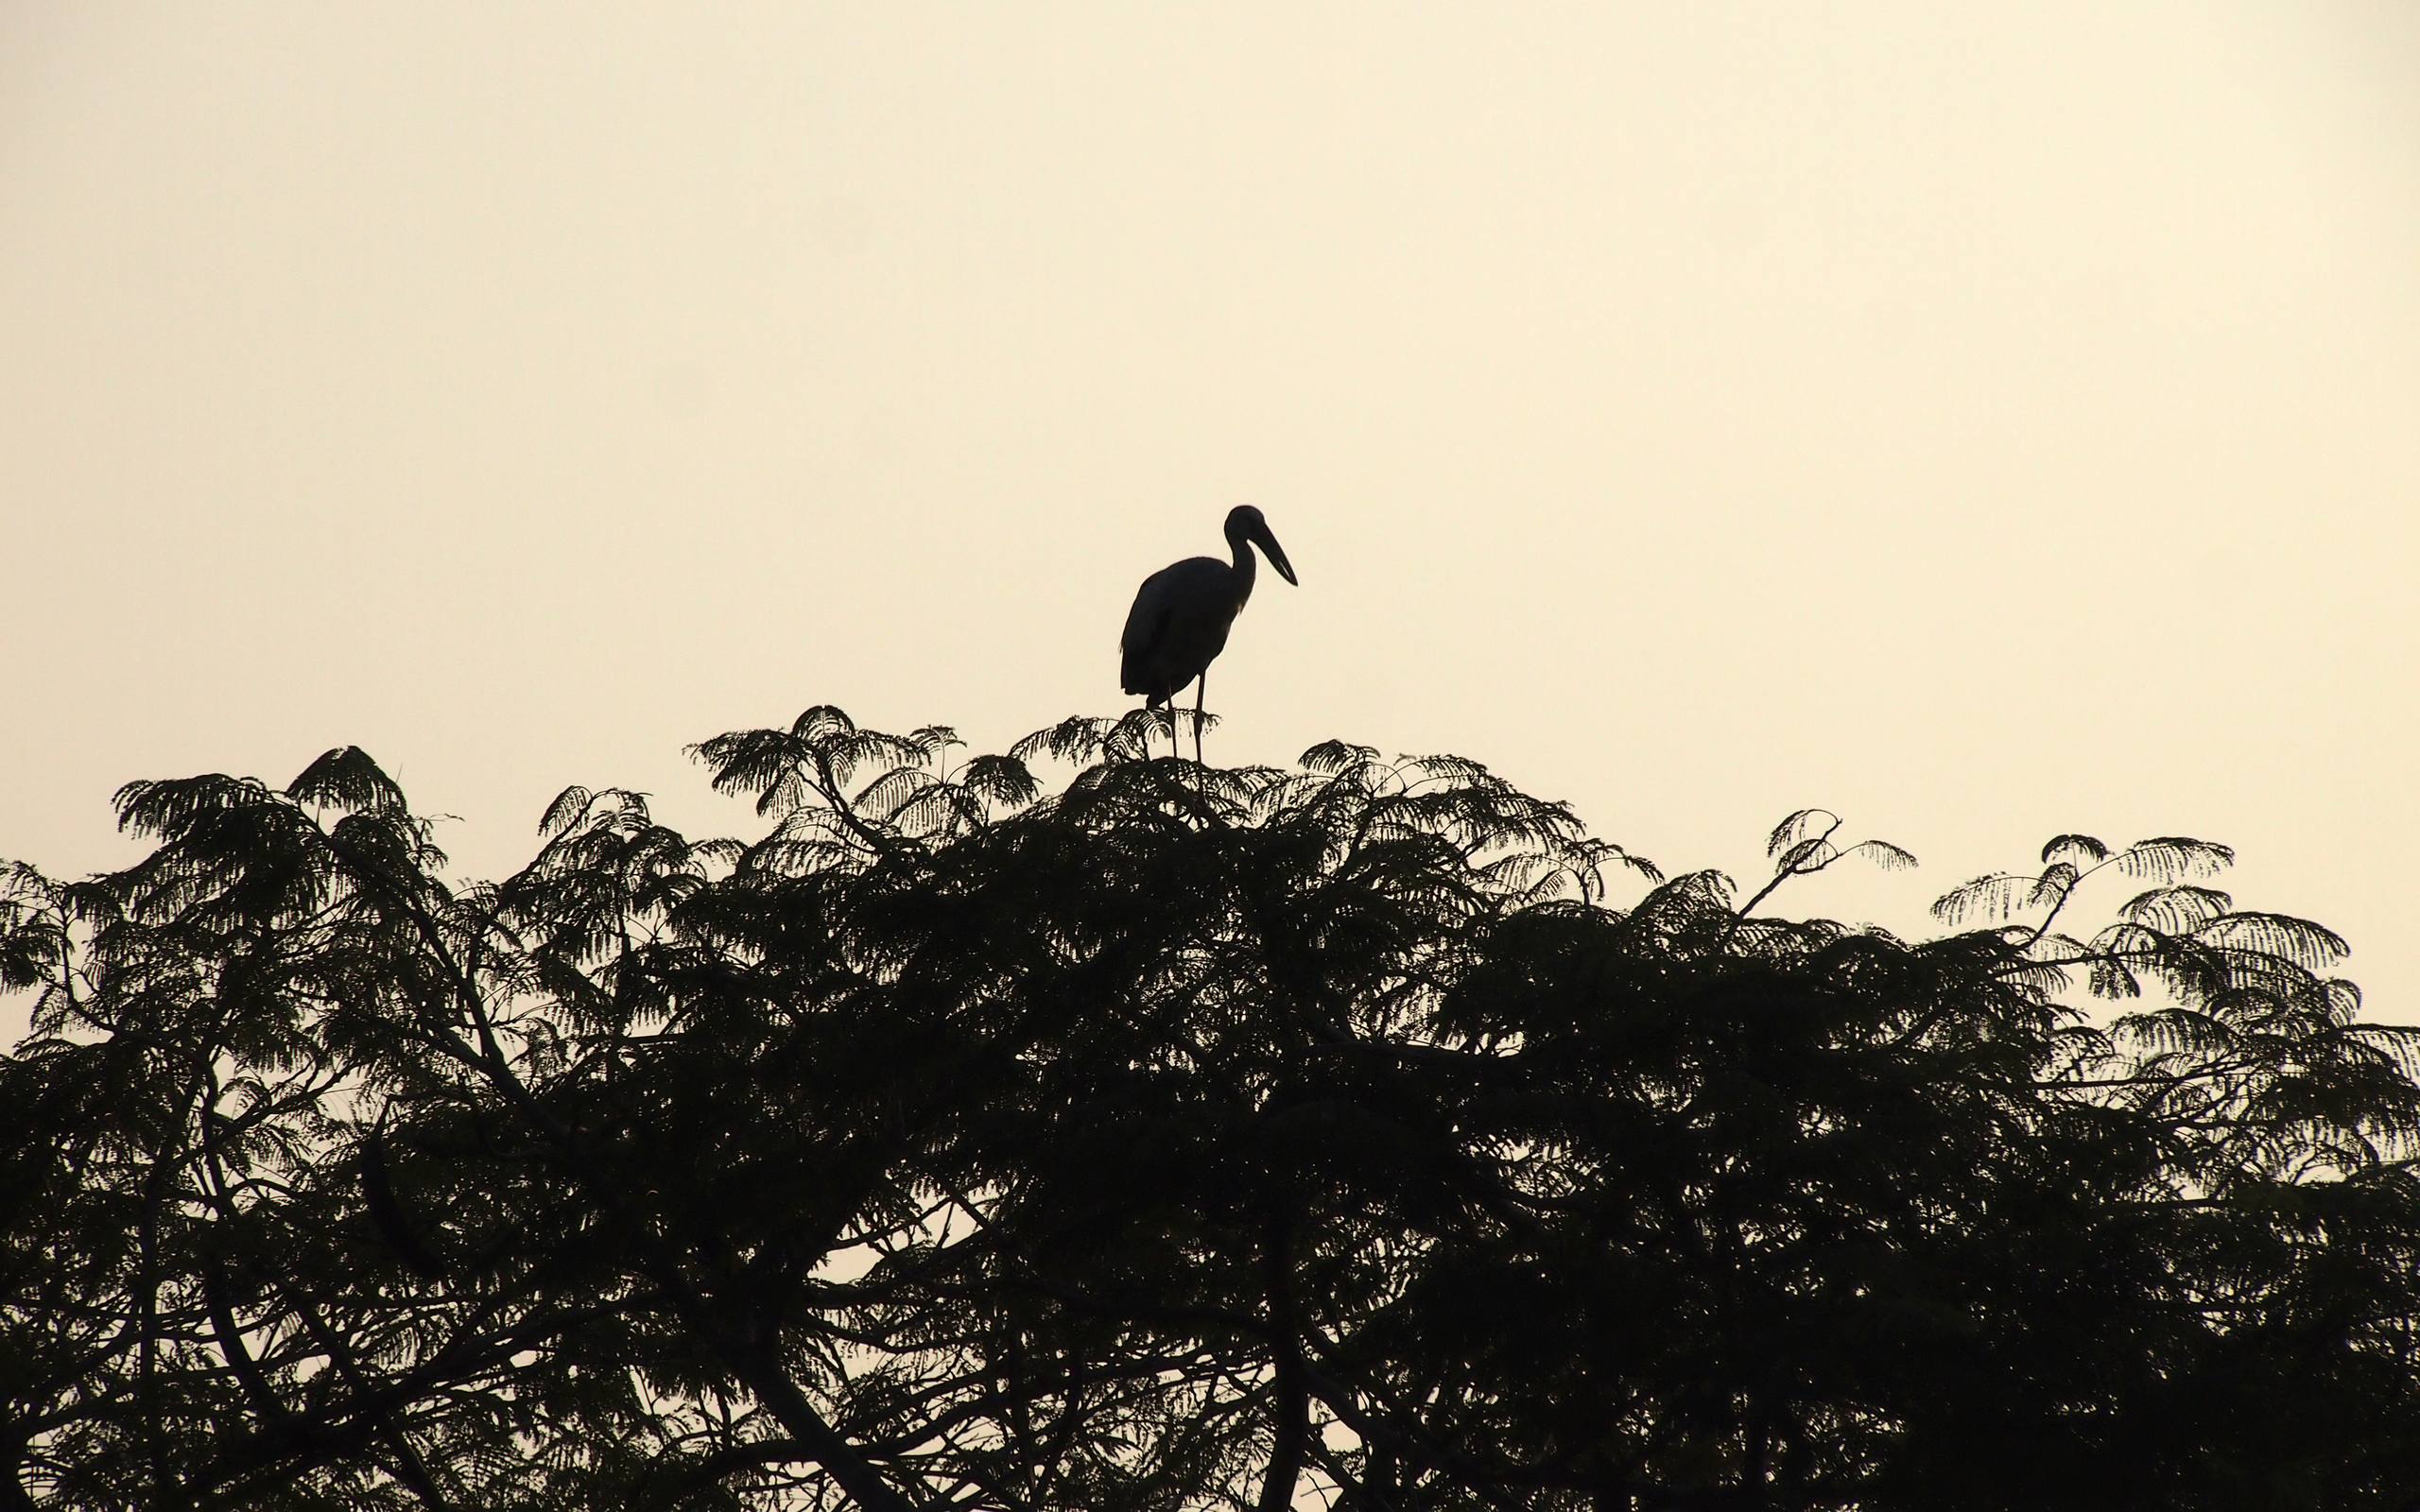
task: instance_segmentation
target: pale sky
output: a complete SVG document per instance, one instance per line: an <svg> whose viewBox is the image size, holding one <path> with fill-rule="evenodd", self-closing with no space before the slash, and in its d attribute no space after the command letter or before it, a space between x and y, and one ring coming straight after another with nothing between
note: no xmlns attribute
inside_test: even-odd
<svg viewBox="0 0 2420 1512"><path fill-rule="evenodd" d="M108 800L125 780L227 769L283 783L329 745L361 744L400 778L469 876L525 860L544 803L565 783L636 785L693 833L745 831L682 747L829 701L881 728L952 722L982 750L1071 713L1117 711L1116 638L1135 585L1172 558L1215 550L1230 505L1261 505L1304 581L1265 576L1215 672L1213 761L1283 763L1324 737L1476 757L1673 870L1718 866L1754 885L1766 830L1789 809L1822 804L1923 858L1915 874L1800 885L1781 905L1918 925L1922 901L2070 831L2233 843L2238 903L2308 915L2347 935L2377 1016L2420 1021L2407 859L2420 853L2411 752L2420 491L2420 8L2409 4L1267 5L760 6L0 4L0 564L9 613L0 687L0 851L65 874L127 861ZM2090 923L2133 890L2114 881L2076 906Z"/></svg>

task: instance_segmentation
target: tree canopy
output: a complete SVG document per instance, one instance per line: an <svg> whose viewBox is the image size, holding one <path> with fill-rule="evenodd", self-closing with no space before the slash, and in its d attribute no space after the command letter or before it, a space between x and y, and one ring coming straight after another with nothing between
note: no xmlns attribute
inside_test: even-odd
<svg viewBox="0 0 2420 1512"><path fill-rule="evenodd" d="M697 842L658 824L639 793L568 788L545 814L534 860L500 884L452 882L426 818L361 750L333 749L283 788L221 775L129 784L120 820L156 844L124 871L67 882L15 865L0 885L0 984L32 998L34 1030L0 1068L0 1505L72 1508L1281 1508L1449 1509L2410 1506L2420 1479L2420 1044L2363 1017L2330 932L2219 891L2223 846L2059 835L2034 865L1952 890L1933 939L1773 915L1776 886L1844 860L1910 861L1810 810L1774 829L1769 883L1655 869L1470 761L1323 744L1285 771L1138 759L1139 722L1077 719L971 760L943 728L888 736L821 709L698 747L717 788L756 798L761 836Z"/></svg>

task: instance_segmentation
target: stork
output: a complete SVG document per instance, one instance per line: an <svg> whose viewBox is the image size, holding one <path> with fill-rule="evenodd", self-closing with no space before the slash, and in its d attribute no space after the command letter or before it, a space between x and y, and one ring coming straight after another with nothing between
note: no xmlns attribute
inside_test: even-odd
<svg viewBox="0 0 2420 1512"><path fill-rule="evenodd" d="M1180 560L1148 577L1139 588L1122 635L1122 687L1127 694L1144 696L1147 707L1169 707L1172 743L1176 742L1172 698L1189 682L1197 682L1196 725L1197 763L1201 759L1201 713L1208 664L1221 652L1234 621L1250 597L1255 578L1255 543L1288 584L1299 585L1295 573L1258 508L1248 504L1230 510L1223 530L1234 555L1232 563L1205 556Z"/></svg>

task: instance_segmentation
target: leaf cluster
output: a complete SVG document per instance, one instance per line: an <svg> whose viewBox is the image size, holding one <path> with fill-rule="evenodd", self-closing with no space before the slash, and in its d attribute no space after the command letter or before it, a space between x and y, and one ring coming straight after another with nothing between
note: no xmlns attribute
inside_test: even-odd
<svg viewBox="0 0 2420 1512"><path fill-rule="evenodd" d="M1741 903L1727 877L1659 870L1461 757L1394 760L1332 741L1282 771L1143 759L1142 723L1078 718L954 767L952 731L870 732L829 707L698 747L717 787L756 800L757 838L694 842L656 822L642 794L571 787L546 810L534 859L503 883L457 885L400 790L359 750L334 750L283 789L221 775L129 785L120 816L156 849L123 872L65 884L19 866L0 876L0 986L33 996L36 1030L0 1068L0 1507L1286 1508L1464 1509L2394 1505L2419 1481L2420 1047L2361 1016L2333 934L2217 891L2223 847L2057 837L2035 872L1979 878L1942 900L1946 935L1927 941L1754 912L1790 880L1847 859L1913 864L1811 809L1774 829L1772 880ZM2136 889L2090 930L2078 893L2104 873Z"/></svg>

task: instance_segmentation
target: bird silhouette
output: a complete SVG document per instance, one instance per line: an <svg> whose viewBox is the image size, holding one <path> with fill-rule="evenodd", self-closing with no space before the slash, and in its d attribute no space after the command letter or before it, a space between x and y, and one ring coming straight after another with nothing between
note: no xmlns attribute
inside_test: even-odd
<svg viewBox="0 0 2420 1512"><path fill-rule="evenodd" d="M1198 682L1195 723L1197 763L1201 759L1201 722L1207 666L1222 650L1235 619L1249 599L1255 580L1255 544L1288 583L1300 586L1295 573L1258 508L1246 504L1229 511L1223 531L1233 552L1233 562L1199 556L1175 562L1148 577L1139 588L1123 631L1121 680L1124 692L1144 696L1147 708L1167 706L1173 748L1176 742L1173 697L1189 682Z"/></svg>

